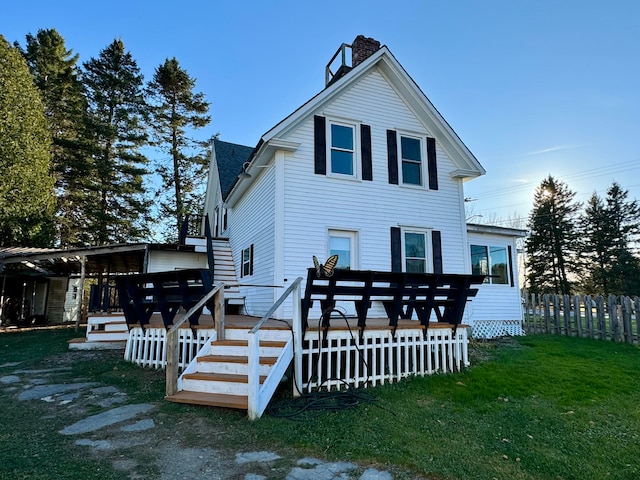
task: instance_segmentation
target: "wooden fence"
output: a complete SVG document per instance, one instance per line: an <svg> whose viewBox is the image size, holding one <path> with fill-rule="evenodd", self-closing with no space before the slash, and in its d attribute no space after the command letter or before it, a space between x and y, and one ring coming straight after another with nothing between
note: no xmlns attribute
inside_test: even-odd
<svg viewBox="0 0 640 480"><path fill-rule="evenodd" d="M640 297L627 297L610 295L606 298L602 296L563 295L543 294L537 295L531 294L524 297L524 328L527 333L546 333L576 336L634 344L640 344Z"/></svg>

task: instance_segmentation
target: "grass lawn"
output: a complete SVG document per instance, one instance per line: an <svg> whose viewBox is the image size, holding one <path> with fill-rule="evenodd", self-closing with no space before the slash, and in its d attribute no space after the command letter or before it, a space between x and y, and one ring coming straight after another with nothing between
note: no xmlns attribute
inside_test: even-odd
<svg viewBox="0 0 640 480"><path fill-rule="evenodd" d="M374 465L384 469L394 466L399 478L462 479L640 479L640 349L629 345L566 337L537 335L473 345L473 366L461 373L413 379L369 390L377 402L342 411L305 413L294 420L266 416L255 422L249 422L243 413L162 402L164 387L162 373L135 367L113 356L97 361L73 362L69 377L113 385L126 392L132 401L160 401L158 413L163 419L162 434L186 424L200 426L181 438L187 445L220 448L257 448ZM15 393L0 385L2 431L0 435L0 479L10 472L13 478L124 478L105 461L84 458L85 450L73 445L73 440L54 433L70 419L42 419L42 402L17 402ZM74 332L53 330L34 332L0 334L0 363L23 361L19 368L42 368L52 357L64 355L67 340ZM78 472L75 477L57 476L57 472ZM11 369L2 369L0 376L9 374Z"/></svg>

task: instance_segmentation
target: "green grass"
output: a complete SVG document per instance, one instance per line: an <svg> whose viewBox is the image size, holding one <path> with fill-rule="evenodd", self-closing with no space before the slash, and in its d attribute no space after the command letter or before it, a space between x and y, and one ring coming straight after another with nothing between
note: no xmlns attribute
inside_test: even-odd
<svg viewBox="0 0 640 480"><path fill-rule="evenodd" d="M418 378L372 390L379 400L376 404L336 413L330 413L295 424L282 419L264 418L251 427L262 441L277 439L289 445L322 453L329 458L395 465L415 474L441 479L598 479L603 478L640 479L640 350L633 346L572 338L548 336L533 336L502 343L498 347L485 346L492 358L459 374Z"/></svg>
<svg viewBox="0 0 640 480"><path fill-rule="evenodd" d="M461 373L418 378L368 390L378 401L351 409L303 416L294 421L266 416L250 423L242 412L163 403L164 373L131 366L115 355L72 362L67 381L77 378L116 386L127 393L131 401L156 401L158 426L151 434L169 436L174 432L184 446L211 447L232 452L267 448L294 456L311 455L331 460L345 460L392 470L397 478L464 479L640 479L640 349L629 345L568 337L536 335L473 345L473 366ZM108 459L86 458L86 450L55 432L76 419L72 410L69 418L47 415L45 402L18 402L13 393L2 387L0 393L2 429L0 433L0 478L39 478L100 479L123 478L122 472L113 471ZM74 336L73 331L53 331L0 334L0 363L23 360L20 368L41 368L67 351L66 340ZM158 476L150 466L149 479Z"/></svg>

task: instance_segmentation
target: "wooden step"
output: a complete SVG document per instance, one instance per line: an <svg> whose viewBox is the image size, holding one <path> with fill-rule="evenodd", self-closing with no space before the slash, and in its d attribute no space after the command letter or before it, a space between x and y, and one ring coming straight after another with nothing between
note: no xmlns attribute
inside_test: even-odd
<svg viewBox="0 0 640 480"><path fill-rule="evenodd" d="M195 380L215 382L244 383L248 383L248 376L246 375L216 373L197 372L182 375L183 380ZM260 383L264 382L267 376L260 376Z"/></svg>
<svg viewBox="0 0 640 480"><path fill-rule="evenodd" d="M230 363L239 363L244 364L248 363L248 356L218 355L206 355L198 357L198 362ZM260 357L259 360L260 364L269 365L274 365L277 361L278 357Z"/></svg>
<svg viewBox="0 0 640 480"><path fill-rule="evenodd" d="M246 396L218 394L184 391L180 391L173 395L165 397L166 400L178 403L195 404L200 405L220 407L246 410L248 407L248 400Z"/></svg>

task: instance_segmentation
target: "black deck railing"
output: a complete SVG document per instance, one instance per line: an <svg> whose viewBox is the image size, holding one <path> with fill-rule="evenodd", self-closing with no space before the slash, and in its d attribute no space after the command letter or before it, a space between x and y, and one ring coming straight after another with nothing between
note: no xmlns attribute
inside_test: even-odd
<svg viewBox="0 0 640 480"><path fill-rule="evenodd" d="M212 275L209 269L188 269L173 271L122 276L115 279L121 307L128 325L138 325L143 328L148 325L154 312L160 312L165 328L171 327L177 314L181 307L188 311L202 299L213 287ZM189 322L192 327L198 324L198 320L203 310L204 304L189 317ZM214 310L213 299L207 306L212 313Z"/></svg>
<svg viewBox="0 0 640 480"><path fill-rule="evenodd" d="M463 317L466 302L477 294L478 290L472 286L483 283L485 275L445 274L429 274L394 272L367 271L336 269L331 277L318 277L316 269L310 267L308 271L305 295L302 301L302 321L303 329L307 329L309 311L315 301L319 301L322 312L322 325L325 337L330 326L331 310L335 308L337 301L354 301L361 336L366 326L367 315L373 301L381 302L389 319L389 325L394 335L400 319L411 319L415 313L421 325L425 327L425 337L433 312L438 322L453 324L454 334Z"/></svg>

